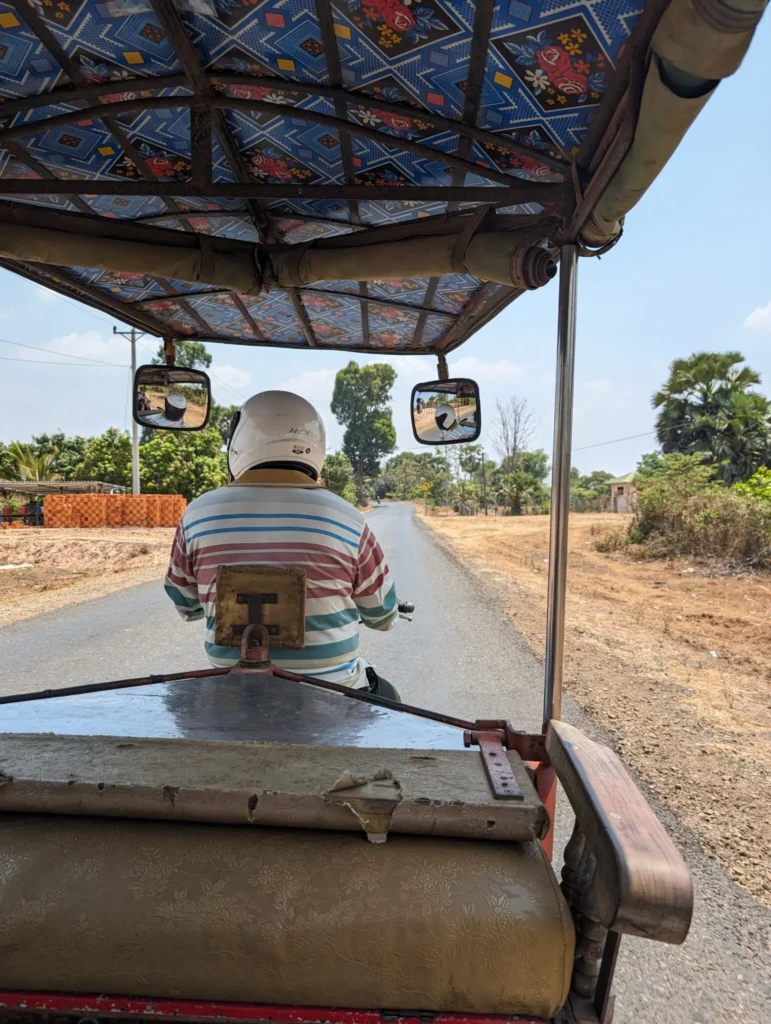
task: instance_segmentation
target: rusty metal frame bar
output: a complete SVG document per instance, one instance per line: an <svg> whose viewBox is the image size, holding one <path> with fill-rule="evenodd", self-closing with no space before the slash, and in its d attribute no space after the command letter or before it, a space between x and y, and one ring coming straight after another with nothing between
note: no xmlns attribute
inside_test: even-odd
<svg viewBox="0 0 771 1024"><path fill-rule="evenodd" d="M201 77L208 85L243 86L293 92L308 96L328 99L356 107L380 110L433 124L442 132L451 132L478 142L500 146L527 159L533 159L559 173L568 174L569 162L529 148L504 135L459 122L423 108L392 102L362 93L355 93L340 87L288 81L284 79L261 76L247 76L223 73L204 72ZM185 74L148 78L139 78L121 83L101 83L54 90L50 93L10 100L3 104L4 114L12 115L41 107L86 102L130 90L140 83L144 91L158 91L189 86L189 77ZM277 114L293 108L276 104Z"/></svg>
<svg viewBox="0 0 771 1024"><path fill-rule="evenodd" d="M33 282L73 298L79 299L98 309L153 336L159 337L172 333L168 327L157 321L144 311L120 303L98 289L65 274L57 268L44 264L32 264L0 257L0 266ZM173 335L179 340L183 340L182 336Z"/></svg>
<svg viewBox="0 0 771 1024"><path fill-rule="evenodd" d="M530 200L549 207L549 202L543 202L540 197L549 194L551 185L519 179L512 175L482 166L411 139L395 138L377 130L319 112L295 107L290 114L292 118L330 128L342 134L353 135L373 141L380 145L386 144L440 163L463 174L471 174L505 186L516 180L520 186L527 186L532 193ZM116 128L121 136L124 132L112 119L120 115L159 109L196 107L201 100L194 96L180 96L124 100L54 115L48 118L0 130L0 147L9 139L13 140L58 127L65 127L86 117L102 120L111 132ZM206 96L206 104L214 110L225 109L244 114L255 112L287 117L286 108L260 100L237 99L219 95ZM138 155L139 162L144 162L142 156Z"/></svg>
<svg viewBox="0 0 771 1024"><path fill-rule="evenodd" d="M328 78L332 87L341 89L343 84L342 69L331 7L329 0L315 0L316 13L325 53ZM348 185L355 185L355 176L353 160L352 138L350 134L338 130L344 178ZM362 336L366 345L370 342L368 306L361 304L360 313ZM358 200L348 201L349 221L351 225L362 226ZM335 116L342 121L348 121L347 104L337 96L334 100ZM369 293L367 282L358 281L359 297L366 298Z"/></svg>
<svg viewBox="0 0 771 1024"><path fill-rule="evenodd" d="M10 141L5 144L6 151L13 157L26 165L44 180L54 181L59 180L49 168L26 150L24 146L17 142ZM85 214L93 215L94 211L80 195L71 196L69 201Z"/></svg>
<svg viewBox="0 0 771 1024"><path fill-rule="evenodd" d="M485 70L494 9L493 0L480 0L476 5L472 30L472 39L462 117L462 123L469 127L475 127L481 102ZM465 161L469 161L473 145L472 139L465 135L459 137L458 153ZM439 284L439 278L430 278L424 304L430 307L433 303ZM421 345L427 319L427 313L419 319L412 340L414 345ZM465 181L465 175L456 174L451 181L454 186L462 186ZM458 203L449 203L447 207L448 214L457 212ZM477 211L471 216L478 216Z"/></svg>
<svg viewBox="0 0 771 1024"><path fill-rule="evenodd" d="M536 186L547 191L535 198L530 190L529 183L493 188L482 186L445 186L315 185L212 183L202 190L187 181L153 181L57 179L48 187L35 180L0 178L0 196L27 196L41 193L58 195L129 196L191 197L236 199L253 198L357 201L415 201L428 203L443 202L462 202L504 207L536 201L547 208L560 202L567 194L561 185Z"/></svg>
<svg viewBox="0 0 771 1024"><path fill-rule="evenodd" d="M206 105L208 116L208 180L211 181L211 132L213 127L232 170L241 183L251 183L253 179L241 154L228 124L226 114L223 109L214 107L212 101L215 96L215 91L205 74L179 14L172 4L161 0L150 0L151 5L199 101ZM247 202L253 224L261 239L272 240L273 229L264 203L255 198ZM301 300L295 289L287 289L308 345L315 346L316 340L303 309ZM191 160L195 180L202 188L207 185L206 179L196 176L196 161L192 161L193 145L196 140L201 148L205 142L194 137L194 113L201 109L195 105L191 109ZM239 298L234 295L236 303L257 337L264 337L261 330ZM190 308L200 324L206 323ZM207 325L204 334L211 329Z"/></svg>

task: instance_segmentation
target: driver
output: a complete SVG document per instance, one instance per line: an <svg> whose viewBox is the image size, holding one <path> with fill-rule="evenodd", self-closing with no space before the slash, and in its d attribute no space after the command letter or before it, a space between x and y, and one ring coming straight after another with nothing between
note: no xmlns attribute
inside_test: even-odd
<svg viewBox="0 0 771 1024"><path fill-rule="evenodd" d="M448 403L442 403L436 406L435 415L435 422L442 439L452 439L465 438L466 434L459 425L455 409Z"/></svg>
<svg viewBox="0 0 771 1024"><path fill-rule="evenodd" d="M228 444L228 464L232 480L229 485L202 495L188 506L177 529L164 589L187 622L206 617L207 631L205 650L216 667L237 665L240 649L215 645L216 568L220 565L273 565L302 568L307 576L305 648L273 650L271 657L277 667L364 689L397 700L396 690L364 663L359 653L359 620L374 630L391 630L398 615L396 592L382 550L360 511L318 482L325 457L325 428L317 411L306 400L290 392L268 391L251 397L233 417Z"/></svg>
<svg viewBox="0 0 771 1024"><path fill-rule="evenodd" d="M184 396L178 393L170 393L165 399L163 410L144 417L143 421L146 425L169 428L180 428L185 426L185 416L187 409L187 402Z"/></svg>

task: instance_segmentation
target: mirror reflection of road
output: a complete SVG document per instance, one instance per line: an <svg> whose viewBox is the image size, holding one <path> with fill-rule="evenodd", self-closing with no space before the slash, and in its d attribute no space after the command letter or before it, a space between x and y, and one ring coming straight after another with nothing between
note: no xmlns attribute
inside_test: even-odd
<svg viewBox="0 0 771 1024"><path fill-rule="evenodd" d="M411 505L384 503L368 512L368 520L385 550L401 598L417 604L413 622L400 621L395 631L384 635L363 630L362 651L399 688L405 700L468 717L509 717L519 729L538 730L541 716L542 668L505 614L505 603L517 601L514 589L503 595L494 581L484 586L435 544L429 533L416 522ZM702 853L690 835L657 806L657 810L685 852L695 876L696 912L691 935L683 948L669 947L625 937L622 943L615 1024L733 1024L737 1019L753 1024L766 1020L771 998L771 981L763 966L763 936L771 934L771 913L753 900ZM201 625L186 626L177 616L157 581L1 628L0 632L0 694L206 667ZM568 696L564 708L564 717L602 741L602 736ZM572 818L563 800L560 808L557 839L560 850L570 833Z"/></svg>

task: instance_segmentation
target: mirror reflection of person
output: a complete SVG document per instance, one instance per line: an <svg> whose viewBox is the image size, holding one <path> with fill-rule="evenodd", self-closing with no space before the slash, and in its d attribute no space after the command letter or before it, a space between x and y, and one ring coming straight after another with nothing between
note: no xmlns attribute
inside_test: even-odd
<svg viewBox="0 0 771 1024"><path fill-rule="evenodd" d="M440 435L443 440L465 440L470 434L469 430L458 422L458 418L454 407L448 403L440 403L435 410L435 422Z"/></svg>
<svg viewBox="0 0 771 1024"><path fill-rule="evenodd" d="M184 416L187 410L187 401L182 394L172 392L165 397L164 409L144 417L144 422L149 426L175 428L181 428L185 426Z"/></svg>
<svg viewBox="0 0 771 1024"><path fill-rule="evenodd" d="M151 411L151 406L149 400L145 392L139 392L137 395L137 411L140 413Z"/></svg>

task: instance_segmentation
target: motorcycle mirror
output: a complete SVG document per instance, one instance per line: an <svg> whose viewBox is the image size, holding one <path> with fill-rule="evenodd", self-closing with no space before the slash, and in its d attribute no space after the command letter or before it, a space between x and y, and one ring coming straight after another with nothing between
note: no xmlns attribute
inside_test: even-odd
<svg viewBox="0 0 771 1024"><path fill-rule="evenodd" d="M474 380L462 378L419 383L413 389L411 403L413 434L419 443L429 445L441 445L473 442L479 437L481 430L481 408L479 388Z"/></svg>
<svg viewBox="0 0 771 1024"><path fill-rule="evenodd" d="M133 415L136 422L145 427L162 430L196 431L204 428L208 421L211 403L211 387L208 375L200 370L163 365L144 365L139 367L134 377L133 398Z"/></svg>

